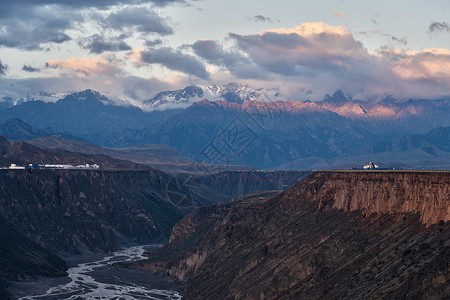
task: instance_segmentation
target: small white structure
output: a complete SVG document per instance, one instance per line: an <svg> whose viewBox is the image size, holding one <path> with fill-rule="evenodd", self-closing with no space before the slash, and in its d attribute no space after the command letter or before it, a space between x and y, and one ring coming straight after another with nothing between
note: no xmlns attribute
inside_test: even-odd
<svg viewBox="0 0 450 300"><path fill-rule="evenodd" d="M81 169L99 169L99 165L97 164L89 165L91 164L87 164L83 165L80 165L76 166L76 168Z"/></svg>
<svg viewBox="0 0 450 300"><path fill-rule="evenodd" d="M65 164L43 164L39 165L35 164L29 164L26 166L19 166L13 163L8 167L4 167L0 168L1 169L100 169L100 166L97 164L85 164L74 166L75 165Z"/></svg>
<svg viewBox="0 0 450 300"><path fill-rule="evenodd" d="M45 163L44 168L49 169L70 169L74 167L72 165L56 164L46 164Z"/></svg>
<svg viewBox="0 0 450 300"><path fill-rule="evenodd" d="M9 167L9 169L25 169L25 167L23 166L18 166L15 164L11 164Z"/></svg>
<svg viewBox="0 0 450 300"><path fill-rule="evenodd" d="M369 162L369 164L363 166L363 169L366 170L378 169L379 168L378 165L374 164L373 162Z"/></svg>

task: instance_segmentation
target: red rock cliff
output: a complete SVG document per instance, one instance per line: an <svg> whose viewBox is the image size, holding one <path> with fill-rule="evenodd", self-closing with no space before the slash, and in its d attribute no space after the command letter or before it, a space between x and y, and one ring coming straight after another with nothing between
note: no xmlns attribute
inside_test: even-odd
<svg viewBox="0 0 450 300"><path fill-rule="evenodd" d="M304 199L309 202L320 201L319 207L330 207L351 211L360 210L367 214L376 212L383 213L419 213L421 221L429 226L442 220L446 221L450 220L450 172L389 171L330 171L328 172L317 172L289 190L283 196L283 202L291 202L296 199Z"/></svg>

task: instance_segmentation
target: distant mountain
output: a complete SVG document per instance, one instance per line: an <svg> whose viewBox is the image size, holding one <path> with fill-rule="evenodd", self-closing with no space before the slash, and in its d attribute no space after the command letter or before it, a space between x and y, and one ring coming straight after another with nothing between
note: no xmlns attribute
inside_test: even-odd
<svg viewBox="0 0 450 300"><path fill-rule="evenodd" d="M244 170L250 168L242 166L224 166L209 164L204 164L191 160L172 147L164 145L141 145L122 148L107 148L98 146L90 143L64 139L56 137L44 137L28 141L28 143L43 149L60 149L72 152L87 154L97 154L106 155L112 158L129 161L142 165L144 165L172 174L177 173L204 174L206 171L211 172L217 172L227 170Z"/></svg>
<svg viewBox="0 0 450 300"><path fill-rule="evenodd" d="M424 134L417 134L394 139L374 142L353 151L348 155L344 155L328 161L321 161L325 168L332 168L330 169L343 168L360 167L370 161L377 163L381 167L419 168L450 169L450 127L438 127ZM293 169L300 166L298 161L289 163Z"/></svg>
<svg viewBox="0 0 450 300"><path fill-rule="evenodd" d="M30 163L39 164L70 164L74 165L87 164L99 164L102 168L125 169L143 170L150 169L146 166L138 164L125 160L115 159L105 155L97 154L88 154L76 153L58 149L42 149L24 142L10 142L4 137L0 135L0 167L6 167L13 163L20 165L25 165Z"/></svg>
<svg viewBox="0 0 450 300"><path fill-rule="evenodd" d="M20 97L16 99L14 99L13 104L15 105L19 105L26 102L37 101L49 102L53 102L54 103L70 94L69 92L63 93L59 93L39 92L35 92L37 93L28 94L22 97Z"/></svg>
<svg viewBox="0 0 450 300"><path fill-rule="evenodd" d="M70 94L69 92L63 93L38 92L35 93L27 94L27 95L17 98L14 99L10 97L4 97L2 102L1 100L0 105L0 107L9 107L22 104L28 102L38 101L54 103Z"/></svg>
<svg viewBox="0 0 450 300"><path fill-rule="evenodd" d="M14 99L10 98L12 97L5 96L1 99L0 104L0 109L7 108L13 106L14 106Z"/></svg>
<svg viewBox="0 0 450 300"><path fill-rule="evenodd" d="M247 101L269 101L280 100L282 96L277 89L255 89L245 84L239 83L230 83L225 85L214 85L205 87L205 94L207 99L215 101L220 100L224 100L231 103L237 103L241 104Z"/></svg>
<svg viewBox="0 0 450 300"><path fill-rule="evenodd" d="M87 90L82 92L70 94L54 103L46 103L42 101L37 101L27 102L14 106L0 109L0 119L5 119L18 118L36 128L44 128L49 127L56 131L62 132L67 131L76 136L86 139L95 140L98 135L102 135L106 133L111 133L129 128L140 128L160 122L166 118L175 114L178 110L171 110L163 113L158 111L147 113L137 107L125 106L116 106L113 101L97 92L91 90Z"/></svg>
<svg viewBox="0 0 450 300"><path fill-rule="evenodd" d="M339 90L338 90L331 96L327 94L324 99L321 103L329 104L332 105L337 106L341 106L348 102L350 100L344 95L343 91Z"/></svg>
<svg viewBox="0 0 450 300"><path fill-rule="evenodd" d="M68 139L75 140L82 140L78 138L67 132L56 132L48 127L44 129L38 129L34 128L28 124L19 119L15 118L16 119L0 120L0 134L10 140L17 141L24 141L41 137L55 137Z"/></svg>
<svg viewBox="0 0 450 300"><path fill-rule="evenodd" d="M339 91L319 102L311 102L272 100L282 96L273 91L274 99L267 90L256 90L241 84L229 84L224 86L212 86L208 87L192 86L173 92L162 92L152 101L147 101L148 112L134 106L118 106L107 97L91 90L71 94L55 103L45 103L41 101L26 102L12 107L0 108L0 119L18 118L36 128L51 128L56 132L67 132L84 140L103 146L120 148L144 144L161 144L173 147L192 160L207 163L251 166L261 168L332 168L343 165L334 163L345 156L349 158L358 150L378 142L384 143L416 134L423 134L439 126L450 127L450 99L430 100L411 100L400 102L388 97L377 103L355 100ZM443 155L441 151L434 161L415 157L412 165L437 166ZM184 107L188 108L159 110L155 107ZM360 159L366 159L369 151L355 161L360 165ZM247 135L238 137L233 131ZM201 97L210 98L215 101L205 99L198 101ZM229 143L241 144L237 148ZM406 168L408 164L399 163ZM343 161L344 165L351 162Z"/></svg>
<svg viewBox="0 0 450 300"><path fill-rule="evenodd" d="M231 83L224 85L198 86L194 85L178 90L161 92L153 98L143 102L149 110L157 109L176 108L185 108L195 102L205 99L212 101L222 100L227 102L243 104L246 101L270 101L282 99L278 90L274 89L255 89L245 84L239 83Z"/></svg>
<svg viewBox="0 0 450 300"><path fill-rule="evenodd" d="M214 102L203 100L195 103L175 116L162 123L141 129L133 129L101 138L100 144L116 147L127 145L150 143L171 145L193 160L217 163L247 165L259 168L307 169L324 169L337 167L334 162L346 157L358 167L364 160L375 160L369 151L362 151L363 157L357 158L357 151L372 144L388 142L419 132L426 132L433 128L446 124L450 126L447 116L450 111L450 102L446 100L432 102L412 101L388 107L366 104L347 99L341 106L318 103L286 102L269 102L247 101L242 104L228 102L219 100ZM397 152L398 157L403 158L398 166L424 167L429 166L437 167L445 164L447 155L441 151L434 162L428 161L425 156L411 164L405 164L409 158ZM342 111L349 105L357 107L362 111L362 115Z"/></svg>
<svg viewBox="0 0 450 300"><path fill-rule="evenodd" d="M204 94L203 89L197 86L193 85L185 88L173 91L164 91L159 93L151 99L147 100L143 102L147 107L150 110L156 109L185 108L192 103L203 99Z"/></svg>

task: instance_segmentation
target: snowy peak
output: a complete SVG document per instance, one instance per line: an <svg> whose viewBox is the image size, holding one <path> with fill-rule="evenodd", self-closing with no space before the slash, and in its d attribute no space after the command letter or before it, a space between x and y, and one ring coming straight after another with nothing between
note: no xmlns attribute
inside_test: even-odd
<svg viewBox="0 0 450 300"><path fill-rule="evenodd" d="M348 102L349 100L342 91L343 90L338 90L332 95L334 96L330 96L327 94L322 102L330 105L337 106L341 106Z"/></svg>
<svg viewBox="0 0 450 300"><path fill-rule="evenodd" d="M17 98L13 99L9 97L4 97L3 100L4 106L13 106L22 104L28 102L40 101L48 103L54 103L70 94L71 93L62 93L42 92L36 92Z"/></svg>
<svg viewBox="0 0 450 300"><path fill-rule="evenodd" d="M155 97L144 102L148 110L160 110L168 108L185 108L192 104L205 98L213 102L221 100L231 103L243 104L246 101L268 101L281 99L281 95L277 89L255 89L245 84L239 83L231 83L224 85L220 85L200 86L192 85L185 88L173 91L166 91L158 93Z"/></svg>
<svg viewBox="0 0 450 300"><path fill-rule="evenodd" d="M224 85L214 85L206 87L209 94L211 94L211 100L217 100L221 99L231 103L236 103L241 104L247 101L262 101L273 100L280 97L279 91L275 89L255 89L245 84L239 83L231 83Z"/></svg>
<svg viewBox="0 0 450 300"><path fill-rule="evenodd" d="M144 105L145 104L149 110L157 109L176 108L185 108L194 102L198 101L203 98L204 93L202 88L195 85L192 85L179 90L171 91L164 91L157 94L154 98L144 101Z"/></svg>
<svg viewBox="0 0 450 300"><path fill-rule="evenodd" d="M98 92L88 89L87 90L80 92L70 94L60 100L64 102L67 101L75 101L94 102L99 102L103 104L104 105L114 105L115 103L111 100Z"/></svg>
<svg viewBox="0 0 450 300"><path fill-rule="evenodd" d="M70 100L73 101L91 101L95 100L105 105L129 106L133 105L113 95L112 98L101 94L99 92L88 89L78 92L61 92L57 93L49 92L37 92L33 93L17 98L12 98L7 96L3 97L0 101L0 108L5 108L19 105L30 102L41 101L47 103L56 103L61 100L66 101Z"/></svg>

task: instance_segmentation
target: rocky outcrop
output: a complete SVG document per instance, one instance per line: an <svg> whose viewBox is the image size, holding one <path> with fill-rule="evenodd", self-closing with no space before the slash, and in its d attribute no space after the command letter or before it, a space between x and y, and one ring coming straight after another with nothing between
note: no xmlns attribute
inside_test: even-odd
<svg viewBox="0 0 450 300"><path fill-rule="evenodd" d="M12 224L21 232L34 241L43 246L58 252L77 253L96 251L111 251L117 249L120 243L140 243L161 242L167 240L173 225L181 219L183 215L179 206L167 200L167 189L176 190L180 193L187 193L182 187L172 186L169 175L158 171L102 171L80 170L0 170L0 215ZM203 204L201 196L196 199Z"/></svg>
<svg viewBox="0 0 450 300"><path fill-rule="evenodd" d="M448 219L450 173L444 172L316 172L280 195L262 201L232 202L200 209L184 218L174 229L169 246L148 253L149 260L123 266L155 272L164 272L187 282L183 299L352 299L385 298L443 299L449 296L450 223Z"/></svg>
<svg viewBox="0 0 450 300"><path fill-rule="evenodd" d="M450 177L448 172L392 171L365 172L349 171L333 172L318 172L294 188L287 191L283 197L282 203L288 204L296 201L291 199L304 199L309 202L314 201L318 202L319 207L328 207L352 211L359 210L365 214L378 213L419 213L421 222L430 225L442 221L450 221Z"/></svg>
<svg viewBox="0 0 450 300"><path fill-rule="evenodd" d="M0 299L8 299L5 282L7 280L32 280L42 276L65 276L67 268L66 264L60 257L29 239L15 229L13 225L0 218Z"/></svg>

